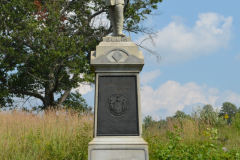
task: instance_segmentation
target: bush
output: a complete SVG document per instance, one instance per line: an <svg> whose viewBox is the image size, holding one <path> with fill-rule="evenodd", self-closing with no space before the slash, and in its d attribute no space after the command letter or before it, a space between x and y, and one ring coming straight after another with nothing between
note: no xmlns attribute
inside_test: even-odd
<svg viewBox="0 0 240 160"><path fill-rule="evenodd" d="M227 124L227 120L226 122L223 117L219 117L219 112L218 110L214 110L212 106L210 104L206 104L208 105L205 105L201 108L202 107L198 106L197 107L194 111L193 109L192 118L198 119L199 123L204 124L210 125L215 127L219 127L223 126Z"/></svg>
<svg viewBox="0 0 240 160"><path fill-rule="evenodd" d="M151 136L144 138L148 141L149 145L149 152L150 156L149 159L154 160L168 160L183 159L190 160L194 159L199 160L207 159L205 160L212 159L236 159L240 158L238 151L232 150L229 152L223 152L222 147L222 145L217 141L218 137L217 135L218 135L217 129L208 129L208 130L204 132L204 136L209 138L206 139L208 140L202 141L199 143L187 144L183 142L181 142L182 138L181 137L181 130L179 129L175 126L175 130L174 132L170 131L167 131L168 140L167 144L165 141L165 143L161 142L157 136Z"/></svg>

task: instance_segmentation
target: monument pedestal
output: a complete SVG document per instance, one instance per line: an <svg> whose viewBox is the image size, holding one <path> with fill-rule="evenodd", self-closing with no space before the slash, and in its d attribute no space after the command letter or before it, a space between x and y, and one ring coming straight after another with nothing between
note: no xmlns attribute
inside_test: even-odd
<svg viewBox="0 0 240 160"><path fill-rule="evenodd" d="M144 60L142 52L138 50L138 47L131 41L130 37L104 37L102 42L97 46L96 51L92 52L91 57L91 66L96 75L95 80L95 91L94 124L94 139L89 144L88 152L89 160L148 160L148 144L141 138L142 134L141 102L140 97L140 87L139 74L144 64Z"/></svg>
<svg viewBox="0 0 240 160"><path fill-rule="evenodd" d="M148 144L141 138L115 138L111 137L113 138L94 138L89 144L89 159L94 160L148 160Z"/></svg>

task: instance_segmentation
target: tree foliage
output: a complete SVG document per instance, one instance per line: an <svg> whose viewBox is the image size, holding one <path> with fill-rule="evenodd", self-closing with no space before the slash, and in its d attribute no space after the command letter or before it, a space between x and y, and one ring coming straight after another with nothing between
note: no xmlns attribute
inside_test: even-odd
<svg viewBox="0 0 240 160"><path fill-rule="evenodd" d="M177 110L174 116L172 117L179 119L181 119L192 118L188 115L187 115L182 111Z"/></svg>
<svg viewBox="0 0 240 160"><path fill-rule="evenodd" d="M90 52L93 51L102 38L112 32L112 27L103 24L100 14L109 13L102 0L15 0L3 0L0 6L0 100L0 106L11 106L14 97L24 98L29 97L35 97L43 102L43 110L49 106L56 106L61 107L71 92L72 88L79 87L79 83L84 82L94 82L93 75L90 70L89 61ZM150 14L156 14L152 11L157 10L157 4L163 0L147 0L143 1L135 0L131 0L125 10L124 29L128 32L147 34L151 40L154 33L151 28L145 27L141 24Z"/></svg>
<svg viewBox="0 0 240 160"><path fill-rule="evenodd" d="M223 115L228 114L228 115L230 118L235 116L235 115L238 111L237 107L235 107L237 106L229 102L224 102L220 111L220 115Z"/></svg>
<svg viewBox="0 0 240 160"><path fill-rule="evenodd" d="M143 119L143 124L144 122L145 128L146 128L151 125L152 125L153 121L153 120L152 116L149 115L147 116Z"/></svg>
<svg viewBox="0 0 240 160"><path fill-rule="evenodd" d="M199 105L195 110L193 110L192 116L193 118L197 118L198 119L200 123L209 124L213 125L214 126L222 126L226 124L226 122L223 118L219 117L219 111L214 109L212 105L208 104L207 104L202 107L202 109Z"/></svg>
<svg viewBox="0 0 240 160"><path fill-rule="evenodd" d="M91 111L92 109L92 107L89 107L85 100L86 99L83 99L81 94L78 92L74 92L76 93L70 93L70 94L63 103L64 107L67 109L73 109L79 112L84 111L88 111L86 110Z"/></svg>
<svg viewBox="0 0 240 160"><path fill-rule="evenodd" d="M219 117L220 116L225 116L227 114L229 118L228 119L228 123L230 123L232 119L236 114L238 111L237 107L233 104L229 102L224 102L220 111Z"/></svg>

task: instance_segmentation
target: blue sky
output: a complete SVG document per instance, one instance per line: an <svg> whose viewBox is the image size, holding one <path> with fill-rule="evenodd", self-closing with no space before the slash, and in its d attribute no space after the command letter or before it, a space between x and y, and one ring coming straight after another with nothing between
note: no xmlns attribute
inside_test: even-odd
<svg viewBox="0 0 240 160"><path fill-rule="evenodd" d="M155 40L156 44L155 48L149 43L144 43L144 45L158 52L162 58L159 64L154 56L150 56L143 50L145 58L145 65L140 75L141 79L141 90L142 112L143 116L150 115L157 119L163 118L174 115L177 110L181 110L190 115L193 107L198 105L211 104L216 108L220 109L223 102L229 101L240 108L240 19L239 0L224 1L222 0L203 0L199 1L187 0L164 0L159 4L159 8L162 12L161 16L153 17L148 17L144 24L155 27L158 36ZM89 91L89 88L82 88L83 97L86 98L89 105L93 106L94 91ZM131 35L134 42L139 43L145 37L142 35Z"/></svg>

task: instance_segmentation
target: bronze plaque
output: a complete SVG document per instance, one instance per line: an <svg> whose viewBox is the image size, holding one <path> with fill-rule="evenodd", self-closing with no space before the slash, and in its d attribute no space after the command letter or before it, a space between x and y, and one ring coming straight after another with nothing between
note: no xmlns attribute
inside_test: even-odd
<svg viewBox="0 0 240 160"><path fill-rule="evenodd" d="M97 136L139 136L138 108L137 89L137 78L134 74L133 76L129 75L100 75L98 78L98 93L97 128Z"/></svg>

